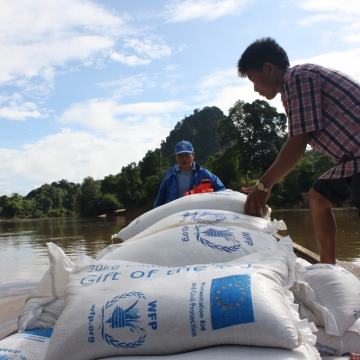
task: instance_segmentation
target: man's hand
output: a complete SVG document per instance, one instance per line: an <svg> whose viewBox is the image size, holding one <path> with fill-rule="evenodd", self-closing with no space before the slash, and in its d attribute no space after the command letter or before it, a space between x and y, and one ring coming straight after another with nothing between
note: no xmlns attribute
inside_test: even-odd
<svg viewBox="0 0 360 360"><path fill-rule="evenodd" d="M258 190L257 186L253 186L245 189L243 186L242 191L248 193L246 202L244 206L244 213L248 215L262 217L266 215L267 211L266 203L271 193L271 189L267 192L262 191Z"/></svg>

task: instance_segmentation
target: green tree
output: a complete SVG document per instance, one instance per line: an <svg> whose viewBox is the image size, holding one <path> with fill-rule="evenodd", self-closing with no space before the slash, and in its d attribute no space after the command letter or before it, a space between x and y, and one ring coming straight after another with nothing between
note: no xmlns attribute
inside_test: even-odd
<svg viewBox="0 0 360 360"><path fill-rule="evenodd" d="M20 202L12 201L11 200L6 210L7 211L7 215L11 218L15 218L17 217L21 218L22 216L23 209Z"/></svg>
<svg viewBox="0 0 360 360"><path fill-rule="evenodd" d="M228 117L221 121L218 130L221 138L220 142L221 146L234 146L241 155L241 173L244 177L247 184L250 178L257 179L272 164L281 148L287 138L286 131L286 117L284 113L279 113L265 101L261 100L256 100L251 104L239 100L230 108Z"/></svg>
<svg viewBox="0 0 360 360"><path fill-rule="evenodd" d="M295 205L301 205L307 197L306 193L310 190L312 183L312 167L310 159L307 157L303 157L298 163L292 171L284 178L283 183L283 189L285 193L286 199L285 206L291 207Z"/></svg>
<svg viewBox="0 0 360 360"><path fill-rule="evenodd" d="M0 196L0 205L4 210L7 207L10 201L9 197L6 195L2 195L4 196Z"/></svg>
<svg viewBox="0 0 360 360"><path fill-rule="evenodd" d="M331 168L334 166L334 160L329 157L325 155L318 152L318 156L315 158L315 162L313 164L313 175L314 173L313 179L314 181L324 174L325 173Z"/></svg>
<svg viewBox="0 0 360 360"><path fill-rule="evenodd" d="M155 202L161 183L165 175L165 171L162 172L157 175L153 175L146 177L145 182L143 187L145 193L144 197L144 201L152 207L154 202Z"/></svg>
<svg viewBox="0 0 360 360"><path fill-rule="evenodd" d="M166 170L170 167L170 163L168 159L163 156L160 149L155 149L155 151L149 150L144 157L139 163L140 177L141 181L144 182L146 178L154 175L158 175Z"/></svg>
<svg viewBox="0 0 360 360"><path fill-rule="evenodd" d="M81 185L81 195L79 195L80 209L80 214L85 216L96 215L98 214L98 208L97 210L98 201L101 195L100 186L100 181L94 180L91 176L84 178L84 179Z"/></svg>
<svg viewBox="0 0 360 360"><path fill-rule="evenodd" d="M53 203L50 197L46 196L46 193L39 192L35 197L36 203L37 204L36 208L41 211L45 215L52 209Z"/></svg>
<svg viewBox="0 0 360 360"><path fill-rule="evenodd" d="M1 215L6 218L21 218L25 217L25 215L23 205L23 199L21 195L17 193L14 193L9 197L5 195L1 197L0 198L0 207L2 208L2 212Z"/></svg>
<svg viewBox="0 0 360 360"><path fill-rule="evenodd" d="M108 193L109 194L114 194L118 193L119 189L120 174L116 175L113 175L111 174L107 176L101 181L100 191L104 194Z"/></svg>
<svg viewBox="0 0 360 360"><path fill-rule="evenodd" d="M175 127L161 144L161 150L165 158L169 160L170 164L175 164L174 148L177 143L183 140L190 141L194 147L196 153L196 157L195 161L201 165L205 164L206 160L211 156L220 151L220 146L219 137L216 131L220 122L225 116L219 108L214 106L212 107L205 107L201 110L195 109L193 114L178 122Z"/></svg>
<svg viewBox="0 0 360 360"><path fill-rule="evenodd" d="M117 210L123 208L123 206L118 200L115 194L103 194L101 198L99 199L98 204L98 208L97 212L101 214L109 214L113 213Z"/></svg>
<svg viewBox="0 0 360 360"><path fill-rule="evenodd" d="M63 179L63 180L59 181L58 183L58 187L63 190L64 194L64 198L63 199L62 204L67 215L76 215L79 211L80 206L79 202L81 193L81 186L82 185L71 182L67 182L69 181Z"/></svg>
<svg viewBox="0 0 360 360"><path fill-rule="evenodd" d="M236 147L230 147L223 153L220 152L209 158L207 162L205 163L205 167L211 171L214 174L220 178L225 187L230 188L235 190L238 186L238 184L241 178L240 168L241 160L241 156L239 152Z"/></svg>
<svg viewBox="0 0 360 360"><path fill-rule="evenodd" d="M127 208L135 205L136 204L140 204L145 194L143 188L143 184L140 178L140 168L133 162L128 165L124 167L122 167L120 175L119 184L119 190L118 197L123 205Z"/></svg>

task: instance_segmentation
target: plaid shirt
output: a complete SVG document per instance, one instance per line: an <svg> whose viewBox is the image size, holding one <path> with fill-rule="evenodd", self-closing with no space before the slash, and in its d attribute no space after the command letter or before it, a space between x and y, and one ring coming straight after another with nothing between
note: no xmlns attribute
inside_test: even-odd
<svg viewBox="0 0 360 360"><path fill-rule="evenodd" d="M325 173L321 178L328 179L336 179L350 176L360 172L360 84L350 77L338 71L311 64L305 64L288 68L283 79L282 88L282 101L288 117L288 131L290 136L308 133L309 137L308 143L317 150L334 159L335 166Z"/></svg>

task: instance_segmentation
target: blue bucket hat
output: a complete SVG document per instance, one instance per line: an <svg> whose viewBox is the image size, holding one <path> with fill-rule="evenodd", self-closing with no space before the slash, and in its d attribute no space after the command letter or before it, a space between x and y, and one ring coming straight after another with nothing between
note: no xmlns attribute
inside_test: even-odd
<svg viewBox="0 0 360 360"><path fill-rule="evenodd" d="M194 153L194 149L191 143L187 141L182 141L178 143L177 143L175 147L175 155L177 155L181 153Z"/></svg>

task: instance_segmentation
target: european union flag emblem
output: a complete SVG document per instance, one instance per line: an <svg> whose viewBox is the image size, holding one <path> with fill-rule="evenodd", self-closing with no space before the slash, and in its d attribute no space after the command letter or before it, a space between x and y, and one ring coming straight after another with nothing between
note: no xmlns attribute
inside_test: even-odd
<svg viewBox="0 0 360 360"><path fill-rule="evenodd" d="M212 328L214 330L236 325L254 322L254 317L251 292L251 276L247 274L235 275L212 280L210 295L210 304Z"/></svg>

